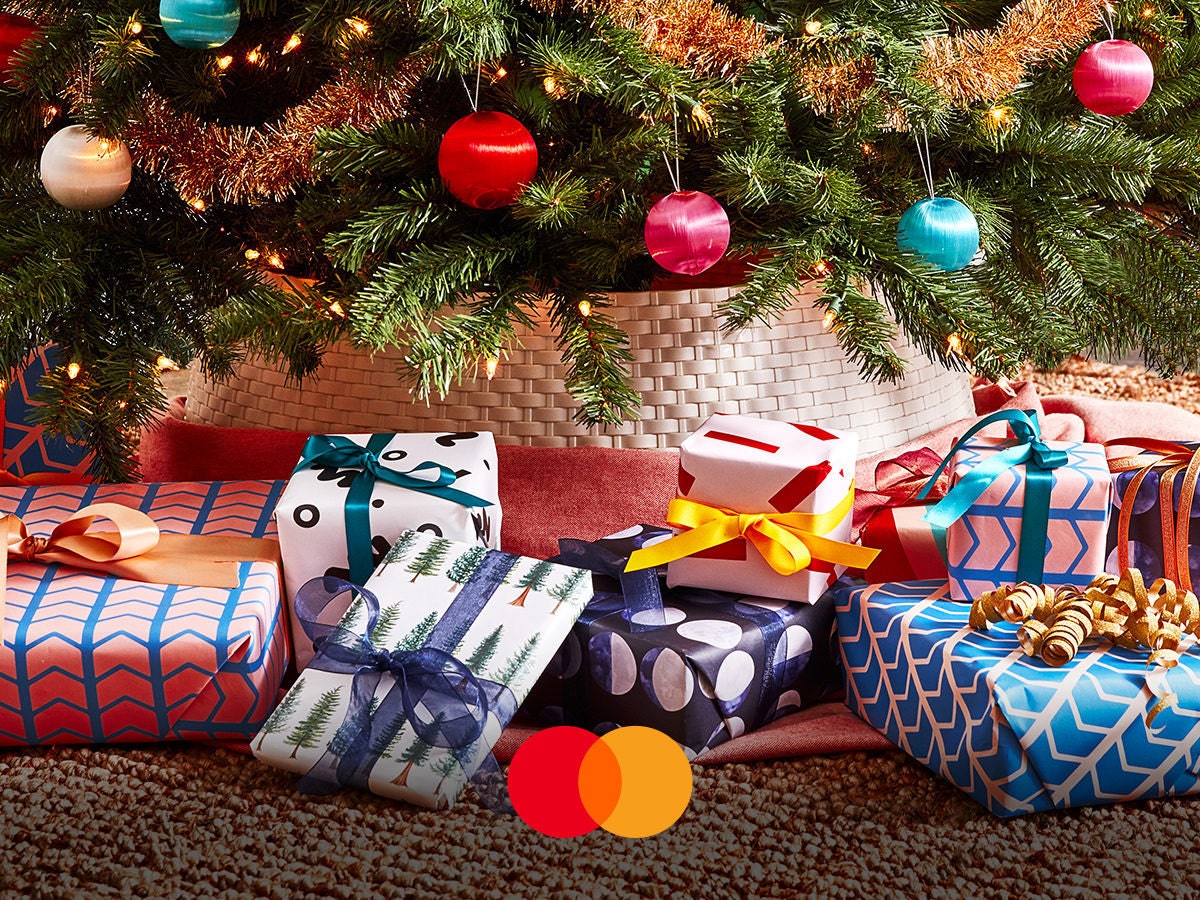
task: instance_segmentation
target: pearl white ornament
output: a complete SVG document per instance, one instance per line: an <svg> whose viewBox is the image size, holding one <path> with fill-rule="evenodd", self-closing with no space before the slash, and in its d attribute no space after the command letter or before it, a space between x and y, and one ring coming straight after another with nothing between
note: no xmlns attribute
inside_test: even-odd
<svg viewBox="0 0 1200 900"><path fill-rule="evenodd" d="M43 151L40 165L41 179L48 193L61 205L71 210L95 210L111 206L122 197L131 181L132 167L130 152L124 142L95 138L82 125L71 125L64 128L51 137Z"/></svg>

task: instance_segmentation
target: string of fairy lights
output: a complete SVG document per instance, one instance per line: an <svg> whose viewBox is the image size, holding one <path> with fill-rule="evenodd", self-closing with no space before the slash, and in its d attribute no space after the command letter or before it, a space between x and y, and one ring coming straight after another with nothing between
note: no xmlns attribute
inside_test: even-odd
<svg viewBox="0 0 1200 900"><path fill-rule="evenodd" d="M130 183L133 166L170 181L190 207L201 213L213 202L248 203L284 198L313 177L314 138L320 130L349 126L364 129L404 116L414 88L430 71L431 60L410 56L386 76L367 77L349 66L268 126L222 125L176 110L168 98L146 90L138 114L120 137L96 137L78 125L66 125L49 138L41 158L41 179L52 198L70 209L93 210L116 204ZM924 60L916 73L949 103L966 109L984 102L983 122L996 129L1012 125L1013 111L1004 100L1017 88L1029 67L1064 47L1082 44L1105 18L1105 8L1093 0L1024 0L1010 8L996 28L931 38L922 45ZM715 0L573 0L573 8L603 15L641 35L648 51L704 75L728 77L781 46L761 24L734 15ZM515 203L537 172L537 143L520 121L499 111L477 110L450 126L439 148L438 167L445 186L461 202L480 209L498 209ZM730 238L728 215L715 197L683 187L678 160L664 157L675 190L657 202L647 216L644 234L648 253L667 270L692 276L708 269L726 253ZM274 43L260 42L236 56L224 48L237 31L241 16L238 0L161 0L158 17L168 37L179 46L210 52L214 75L229 73L236 65L261 66L301 49L306 36L293 32ZM936 196L927 136L920 155L930 196L904 212L896 235L899 245L950 272L970 264L979 254L978 226L971 211L956 200ZM1154 82L1150 58L1134 43L1109 39L1087 47L1075 68L1074 86L1083 105L1101 115L1123 115L1142 105ZM822 65L797 64L792 74L818 113L836 118L854 110L875 81L872 61L866 57ZM38 38L37 22L8 14L0 23L0 46ZM250 247L244 252L247 262L279 273L287 267L280 248ZM835 42L838 24L815 18L806 21L800 42ZM341 41L368 39L372 26L366 19L352 15L342 21ZM564 73L544 72L541 87L551 99L569 100ZM90 91L90 74L81 67L65 98L76 104ZM118 33L122 41L142 41L144 24L134 15ZM688 112L699 127L711 127L714 116L698 102ZM534 8L550 14L563 10L568 0L530 0ZM947 352L961 356L965 338L955 331L947 336ZM0 76L11 78L20 58L0 56ZM827 329L839 327L838 309L832 304L824 315ZM48 126L59 120L63 111L48 103L43 112ZM911 130L899 109L890 118L895 131ZM591 303L585 299L576 308L584 321L591 317ZM814 265L813 278L827 276L830 264ZM329 313L344 318L347 312L335 301ZM488 74L495 79L506 75L498 64ZM1141 14L1150 19L1157 10L1147 3ZM494 375L496 360L487 359L487 375ZM870 158L874 148L864 142L863 155Z"/></svg>

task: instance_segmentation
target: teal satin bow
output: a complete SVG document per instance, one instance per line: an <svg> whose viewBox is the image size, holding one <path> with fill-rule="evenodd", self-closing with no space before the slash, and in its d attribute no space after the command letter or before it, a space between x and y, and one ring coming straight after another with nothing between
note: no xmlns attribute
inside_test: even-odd
<svg viewBox="0 0 1200 900"><path fill-rule="evenodd" d="M381 462L379 456L387 447L395 434L376 434L369 437L366 448L341 435L313 435L308 438L294 472L309 468L358 469L349 488L344 510L347 539L349 579L362 584L373 572L372 539L370 523L370 503L375 483L380 481L442 498L466 507L485 507L493 505L488 501L449 486L458 478L450 468L429 461L423 462L406 472L390 469ZM413 477L417 473L429 473L435 477Z"/></svg>
<svg viewBox="0 0 1200 900"><path fill-rule="evenodd" d="M1051 494L1054 479L1053 470L1068 464L1067 451L1051 449L1042 439L1036 413L1032 410L1003 410L987 416L966 432L956 443L917 497L924 500L941 473L960 448L980 430L996 422L1008 422L1018 443L988 457L959 480L939 503L926 512L924 518L934 526L947 527L965 514L1000 474L1023 463L1026 468L1026 481L1021 523L1021 534L1016 580L1041 584L1044 574Z"/></svg>

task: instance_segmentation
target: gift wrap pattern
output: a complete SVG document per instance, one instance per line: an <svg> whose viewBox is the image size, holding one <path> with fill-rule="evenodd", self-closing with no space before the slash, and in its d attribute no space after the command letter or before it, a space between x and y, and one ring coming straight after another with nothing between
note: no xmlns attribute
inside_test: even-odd
<svg viewBox="0 0 1200 900"><path fill-rule="evenodd" d="M11 561L8 565L4 646L0 650L0 744L8 746L56 743L128 742L210 738L249 738L273 709L288 660L288 645L281 607L281 580L277 565L263 562L239 563L240 587L234 589L146 584L80 571L61 565ZM0 513L21 516L32 534L44 534L72 513L93 502L112 502L139 509L153 517L162 532L274 538L272 512L283 482L232 482L11 488L0 489Z"/></svg>
<svg viewBox="0 0 1200 900"><path fill-rule="evenodd" d="M839 541L849 541L852 519L852 497L858 441L855 434L800 424L733 415L714 415L681 444L678 495L694 502L745 514L798 512L818 514L832 511L850 495L845 515L823 535ZM845 569L815 558L807 568L788 576L777 573L743 537L668 563L668 585L686 585L815 603Z"/></svg>
<svg viewBox="0 0 1200 900"><path fill-rule="evenodd" d="M535 686L522 710L548 724L568 724L589 728L601 734L620 726L639 725L656 728L676 740L690 757L822 699L841 688L832 636L834 601L831 593L811 605L686 587L664 590L661 618L657 610L632 613L614 580L599 575L592 582L597 592ZM648 526L640 526L595 542L626 558L642 536L665 537L671 533Z"/></svg>
<svg viewBox="0 0 1200 900"><path fill-rule="evenodd" d="M64 438L45 434L41 426L30 422L32 410L40 404L33 399L39 388L40 378L64 363L63 352L57 347L52 346L37 350L27 358L18 374L4 391L3 466L6 471L19 477L50 473L60 476L64 482L80 480L86 473L93 456L86 446L69 441Z"/></svg>
<svg viewBox="0 0 1200 900"><path fill-rule="evenodd" d="M1040 582L1052 586L1070 585L1082 588L1104 570L1105 548L1112 483L1102 445L1071 442L1046 442L1051 449L1066 451L1068 464L1053 470L1044 570ZM947 528L947 567L954 600L970 600L987 591L1017 581L1018 557L1021 544L1025 479L1025 465L1018 465L1001 473L962 517ZM953 460L951 471L952 486L992 455L1014 445L1011 440L978 437L961 446Z"/></svg>
<svg viewBox="0 0 1200 900"><path fill-rule="evenodd" d="M379 598L380 614L369 640L378 650L409 651L427 647L446 651L461 661L481 680L489 699L488 719L468 767L489 751L591 598L590 572L445 539L426 532L403 532L365 586ZM339 727L346 717L353 676L322 670L322 653L318 653L250 746L257 757L275 766L305 775L329 752L337 752ZM465 770L451 750L422 741L409 723L391 723L387 732L395 735L353 786L432 808L446 808L458 796L473 772ZM365 619L361 599L350 605L339 626L361 635ZM385 674L374 695L381 702L397 681Z"/></svg>
<svg viewBox="0 0 1200 900"><path fill-rule="evenodd" d="M471 507L417 490L377 481L371 493L369 520L372 568L378 565L401 532L412 529L453 540L479 544L491 548L499 548L501 515L498 493L496 448L493 434L485 432L395 434L378 455L380 465L399 472L410 472L427 461L447 467L457 475L452 488L489 502L491 506ZM350 573L345 505L351 486L362 470L355 468L319 467L299 469L292 476L276 510L288 598L294 597L300 586L314 576L329 575L354 580L365 580L371 572ZM296 666L302 669L314 654L289 603ZM365 449L373 435L340 435ZM330 609L334 621L346 609Z"/></svg>
<svg viewBox="0 0 1200 900"><path fill-rule="evenodd" d="M845 590L838 593L837 611L848 706L918 761L961 788L998 816L1013 816L1037 811L1198 792L1200 785L1200 662L1194 650L1182 654L1178 666L1167 671L1167 685L1179 695L1179 707L1161 712L1149 728L1145 718L1157 700L1147 688L1147 654L1089 643L1066 665L1055 669L1022 653L1013 624L999 623L982 632L968 627L969 605L951 601L946 583L929 581Z"/></svg>

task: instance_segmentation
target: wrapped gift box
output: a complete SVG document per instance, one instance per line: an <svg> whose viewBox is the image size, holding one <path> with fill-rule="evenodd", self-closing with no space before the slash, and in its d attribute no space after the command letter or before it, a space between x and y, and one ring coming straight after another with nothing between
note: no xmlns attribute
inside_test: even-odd
<svg viewBox="0 0 1200 900"><path fill-rule="evenodd" d="M1161 576L1194 591L1200 586L1200 548L1200 531L1200 504L1194 488L1186 498L1182 496L1186 470L1194 454L1200 451L1200 443L1181 442L1173 445L1159 445L1148 451L1138 448L1135 465L1113 472L1114 487L1107 543L1106 571L1119 575L1123 568L1137 567L1148 584ZM1127 513L1126 532L1122 538L1122 516ZM1122 542L1126 553L1122 558Z"/></svg>
<svg viewBox="0 0 1200 900"><path fill-rule="evenodd" d="M535 687L523 710L550 724L573 724L603 733L617 726L638 725L654 727L676 740L690 757L837 692L841 685L832 646L833 598L829 593L812 605L684 587L664 590L661 620L648 611L630 613L619 586L610 576L594 575L595 595ZM651 526L642 526L593 543L618 558L625 558L648 537L666 537L671 533Z"/></svg>
<svg viewBox="0 0 1200 900"><path fill-rule="evenodd" d="M373 456L377 464L416 482L430 482L436 471L431 464L441 465L453 475L450 489L491 504L486 506L469 506L443 496L379 479L369 487L362 536L358 538L358 553L365 559L356 572L350 560L346 509L352 488L363 471L363 465L323 464L299 467L292 475L276 512L283 558L286 588L289 598L311 577L329 574L362 583L381 561L400 533L411 528L449 539L495 548L499 546L501 520L494 435L483 432L331 436L347 440ZM290 611L296 666L302 670L313 656L313 647L302 631L294 610ZM325 436L314 436L304 450L306 459L328 445ZM333 622L346 610L344 606L329 609Z"/></svg>
<svg viewBox="0 0 1200 900"><path fill-rule="evenodd" d="M86 446L59 437L45 434L41 426L32 421L33 410L40 405L35 399L42 376L65 364L61 350L52 346L33 351L4 392L3 453L3 468L10 474L18 477L43 476L40 480L45 481L49 475L55 482L68 483L84 480L93 456Z"/></svg>
<svg viewBox="0 0 1200 900"><path fill-rule="evenodd" d="M946 544L945 529L933 525L924 518L929 506L922 504L881 508L877 511L863 529L860 540L864 546L879 549L879 554L863 574L869 583L921 580L944 580L948 577L945 560Z"/></svg>
<svg viewBox="0 0 1200 900"><path fill-rule="evenodd" d="M964 790L992 812L1002 816L1200 791L1193 750L1200 737L1200 660L1193 651L1182 654L1178 666L1167 673L1169 687L1179 694L1179 708L1160 713L1148 728L1146 716L1157 700L1147 688L1147 653L1088 643L1069 663L1056 669L1023 654L1013 624L999 623L982 632L968 627L969 604L953 602L945 582L926 581L874 586L838 592L837 616L848 706L922 764Z"/></svg>
<svg viewBox="0 0 1200 900"><path fill-rule="evenodd" d="M857 438L853 433L828 430L809 425L734 415L714 415L682 443L680 451L679 496L695 503L743 514L807 513L820 515L829 520L821 535L840 542L850 540ZM845 568L815 556L807 567L785 577L771 567L758 550L741 536L732 540L670 562L667 576L669 586L691 586L814 603L836 580Z"/></svg>
<svg viewBox="0 0 1200 900"><path fill-rule="evenodd" d="M237 564L240 586L234 589L141 583L82 571L63 565L13 561L8 562L4 646L0 648L0 744L9 746L54 743L134 742L178 739L249 738L275 705L288 658L288 643L281 605L281 579L277 563L247 561ZM283 482L234 482L9 488L0 489L0 513L20 515L32 534L46 533L72 513L92 503L108 502L136 508L150 515L164 533L274 538L271 513L283 487Z"/></svg>
<svg viewBox="0 0 1200 900"><path fill-rule="evenodd" d="M379 599L378 620L367 636L363 601L351 605L338 627L370 643L366 655L378 658L378 651L438 650L450 654L471 669L490 700L483 732L465 763L450 749L421 740L410 721L371 714L370 757L340 783L433 808L450 806L508 722L592 596L590 572L440 538L427 532L403 532L365 587ZM323 650L318 652L251 747L262 761L308 776L332 755L339 760L351 751L344 730L355 676ZM399 688L395 674L382 674L372 696L383 710L395 702L389 695Z"/></svg>
<svg viewBox="0 0 1200 900"><path fill-rule="evenodd" d="M1112 484L1102 445L1072 442L1041 442L1049 451L1065 453L1065 464L1050 470L1051 484L1044 553L1034 552L1038 560L1044 559L1042 571L1031 576L1018 571L1023 535L1031 526L1024 507L1027 483L1026 463L1016 464L998 473L961 517L947 525L947 566L953 599L966 601L1002 585L1027 580L1054 586L1084 586L1104 570L1106 537ZM951 490L935 511L954 501L956 487L982 466L991 465L997 455L1022 445L1014 438L972 437L957 445L950 462Z"/></svg>

